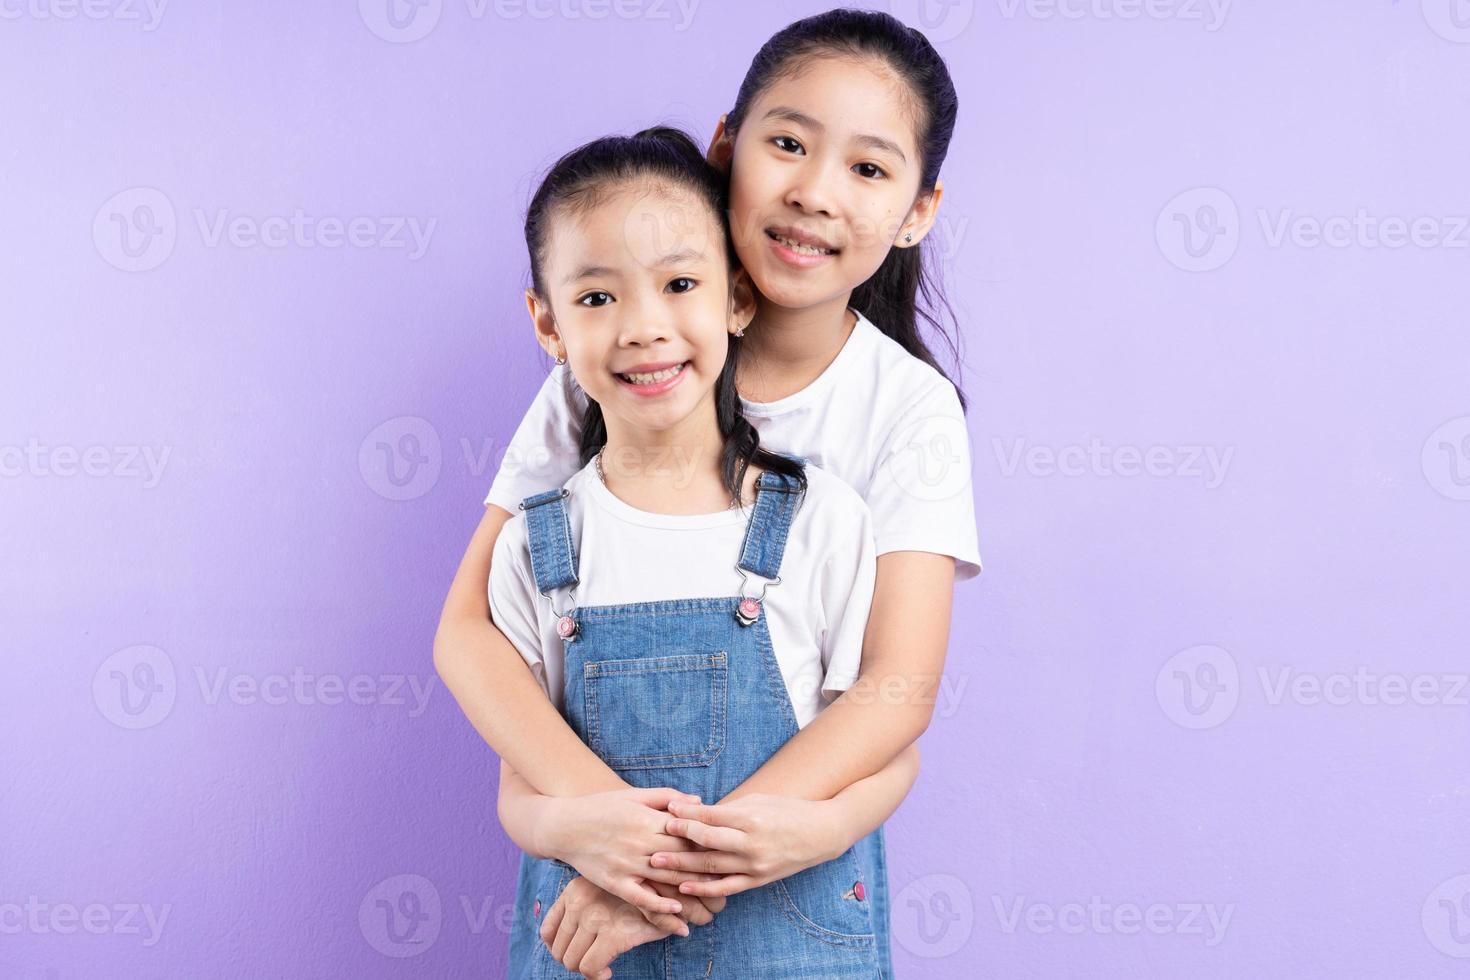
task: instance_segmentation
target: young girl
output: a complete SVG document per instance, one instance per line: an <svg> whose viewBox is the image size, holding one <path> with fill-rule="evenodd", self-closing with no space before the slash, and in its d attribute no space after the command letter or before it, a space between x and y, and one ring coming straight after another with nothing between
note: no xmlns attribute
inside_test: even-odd
<svg viewBox="0 0 1470 980"><path fill-rule="evenodd" d="M718 799L735 790L822 708L824 692L842 692L857 675L876 566L871 525L862 498L837 478L762 448L757 432L739 412L731 349L755 310L749 290L733 274L733 249L726 243L724 184L691 140L673 130L649 130L630 138L604 138L576 150L557 162L532 200L527 221L532 317L542 344L569 368L590 401L583 423L582 468L561 487L528 496L497 539L489 592L492 613L579 737L632 784ZM615 956L618 975L867 978L883 974L870 904L886 891L886 874L849 846L838 857L733 897L718 912L718 924L671 936L635 915L616 917L621 903L608 897L605 916L558 901L577 875L572 867L553 860L523 860L515 920L511 976L564 976L556 960L596 977ZM530 941L555 901L561 912L545 946ZM513 837L534 839L534 828L512 815L505 822Z"/></svg>
<svg viewBox="0 0 1470 980"><path fill-rule="evenodd" d="M435 642L436 666L474 725L503 758L502 787L531 794L523 805L537 816L541 843L608 891L654 915L672 909L662 888L680 880L678 895L710 902L821 861L830 845L812 826L841 826L881 854L881 839L838 805L896 764L927 726L946 652L952 584L979 572L962 402L919 335L920 297L930 295L919 249L936 218L943 190L938 175L955 121L956 97L943 62L921 35L883 14L839 10L797 22L771 38L757 55L711 147L711 159L728 166L735 249L757 288L756 310L737 369L740 403L768 446L809 459L857 489L872 512L878 557L876 587L857 681L719 805L687 806L677 792L634 791L584 744L540 692L514 647L489 622L484 586L496 537L521 498L570 477L588 433L580 427L584 401L561 367L553 371L515 437L449 594ZM647 840L648 828L675 840L641 866L610 845ZM887 909L874 907L875 928L886 945ZM712 871L716 881L684 881L690 871ZM698 921L703 906L682 913Z"/></svg>

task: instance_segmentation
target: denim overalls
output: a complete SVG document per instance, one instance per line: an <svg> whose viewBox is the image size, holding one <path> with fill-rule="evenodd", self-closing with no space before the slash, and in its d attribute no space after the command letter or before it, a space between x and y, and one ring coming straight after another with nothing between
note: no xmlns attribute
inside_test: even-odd
<svg viewBox="0 0 1470 980"><path fill-rule="evenodd" d="M557 625L565 648L563 712L572 728L624 780L637 787L669 786L716 803L746 779L799 730L775 655L761 605L762 597L698 598L567 609ZM613 975L621 980L867 980L891 977L886 863L881 827L839 857L786 878L730 897L711 923L634 948L612 962ZM539 934L542 918L577 872L560 860L534 860L522 854L510 946L509 975L513 980L578 977L555 961ZM791 520L801 500L795 480L770 471L762 472L737 568L776 584ZM523 500L534 576L542 596L577 583L577 558L565 507L566 489L556 489Z"/></svg>

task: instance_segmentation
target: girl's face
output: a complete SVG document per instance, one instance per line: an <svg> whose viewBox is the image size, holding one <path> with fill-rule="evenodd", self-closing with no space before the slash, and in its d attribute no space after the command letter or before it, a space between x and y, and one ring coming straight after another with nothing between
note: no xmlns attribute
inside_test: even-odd
<svg viewBox="0 0 1470 980"><path fill-rule="evenodd" d="M916 138L918 102L906 83L875 60L827 56L805 61L797 74L780 77L752 104L735 137L731 165L730 214L738 257L764 298L783 308L803 308L845 296L877 271L892 247L915 247L932 224L941 190L917 199L921 169Z"/></svg>
<svg viewBox="0 0 1470 980"><path fill-rule="evenodd" d="M603 190L587 209L561 208L554 217L542 265L544 298L529 290L526 299L543 346L554 356L564 354L580 386L602 409L611 434L620 423L645 432L673 429L708 402L713 420L713 389L729 353L728 335L747 325L754 311L747 288L742 301L734 301L722 226L707 204L690 191L663 183L641 181Z"/></svg>

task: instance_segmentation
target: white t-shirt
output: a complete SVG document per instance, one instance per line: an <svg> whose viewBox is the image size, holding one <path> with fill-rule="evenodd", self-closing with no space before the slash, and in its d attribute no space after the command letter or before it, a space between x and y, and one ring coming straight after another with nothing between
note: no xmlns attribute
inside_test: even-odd
<svg viewBox="0 0 1470 980"><path fill-rule="evenodd" d="M777 583L767 589L763 613L799 726L803 726L857 679L876 575L876 561L870 516L861 498L842 481L810 465L806 469L809 487L792 521ZM741 595L742 581L737 566L752 506L701 515L662 515L636 509L609 492L590 463L568 481L567 511L578 558L577 606L589 606ZM562 709L564 643L557 634L551 602L538 593L530 559L526 514L513 505L513 518L502 529L494 549L488 596L495 624L517 648L558 710ZM744 595L759 595L763 578L751 574ZM552 592L558 611L568 606L568 589Z"/></svg>
<svg viewBox="0 0 1470 980"><path fill-rule="evenodd" d="M922 551L955 557L957 582L981 572L972 488L968 431L955 388L941 373L914 356L858 313L856 326L834 361L807 387L775 403L740 401L766 449L803 457L857 490L871 511L878 555L899 551ZM513 437L486 500L514 514L521 499L564 484L578 466L580 422L588 401L564 364L551 372Z"/></svg>

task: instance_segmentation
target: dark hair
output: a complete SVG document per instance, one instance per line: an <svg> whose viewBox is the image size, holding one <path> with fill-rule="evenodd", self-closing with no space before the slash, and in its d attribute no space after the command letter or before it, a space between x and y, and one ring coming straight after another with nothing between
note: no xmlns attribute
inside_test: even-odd
<svg viewBox="0 0 1470 980"><path fill-rule="evenodd" d="M543 258L553 216L562 211L580 212L594 207L620 183L660 181L690 191L704 203L724 231L723 248L733 269L735 259L727 218L727 181L707 161L692 137L671 127L652 127L630 136L606 136L572 150L555 163L533 195L525 221L525 236L529 254L532 288L544 301L548 298L543 277ZM760 447L759 433L743 414L735 382L741 339L731 336L729 353L714 388L717 423L723 442L721 462L724 481L733 499L743 499L742 489L749 464L795 478L804 492L806 483L803 463ZM607 429L600 404L590 398L581 424L580 461L585 466L607 442ZM570 371L566 372L568 385L577 384Z"/></svg>
<svg viewBox="0 0 1470 980"><path fill-rule="evenodd" d="M955 127L958 99L947 66L925 36L886 13L841 8L796 21L771 37L757 52L738 91L734 106L726 115L725 127L732 139L754 102L768 87L813 56L832 55L880 59L909 85L921 108L915 125L922 167L919 192L933 191ZM891 249L879 269L853 291L849 304L863 312L884 333L949 379L920 333L920 318L945 341L959 368L958 328L951 337L940 318L941 311L954 323L955 316L932 258L926 264L927 241L915 247ZM966 399L956 384L963 410Z"/></svg>

